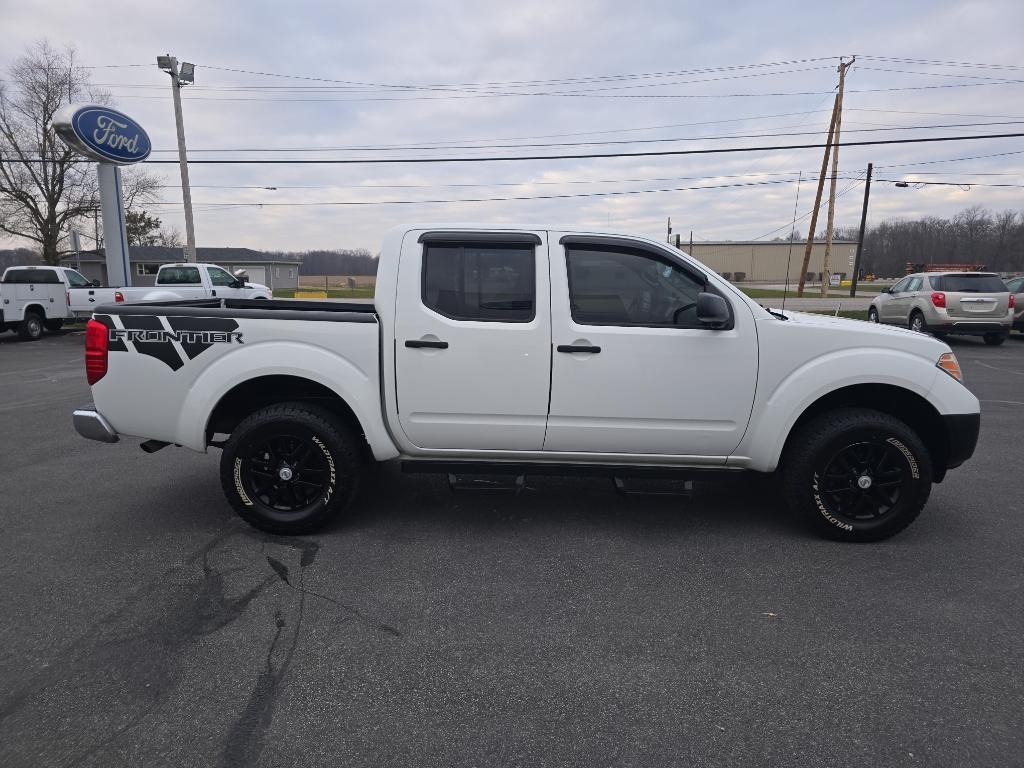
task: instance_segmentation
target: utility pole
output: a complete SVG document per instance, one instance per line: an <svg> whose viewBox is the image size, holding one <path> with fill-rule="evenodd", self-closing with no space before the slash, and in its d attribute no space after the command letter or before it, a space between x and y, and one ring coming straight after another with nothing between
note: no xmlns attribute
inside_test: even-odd
<svg viewBox="0 0 1024 768"><path fill-rule="evenodd" d="M826 244L823 262L821 296L827 298L830 281L830 259L833 237L833 233L839 152L844 88L846 71L854 64L856 56L848 63L839 62L839 82L836 105L835 138L835 145L832 157L829 204L827 223Z"/></svg>
<svg viewBox="0 0 1024 768"><path fill-rule="evenodd" d="M839 100L837 95L835 99L824 153L820 172L818 178L816 195L812 209L808 235L800 276L797 293L798 298L803 295L808 267L812 251L826 172L835 129Z"/></svg>
<svg viewBox="0 0 1024 768"><path fill-rule="evenodd" d="M194 65L183 61L180 73L177 59L168 54L157 57L158 67L169 74L171 78L173 101L175 117L184 210L187 248L186 246L185 261L197 262L195 237L190 186L181 101L180 87L194 83Z"/></svg>
<svg viewBox="0 0 1024 768"><path fill-rule="evenodd" d="M671 217L667 217L667 231L666 242L670 243L671 241L672 230L671 221Z"/></svg>
<svg viewBox="0 0 1024 768"><path fill-rule="evenodd" d="M693 231L691 228L690 232L689 243L689 250L688 255L693 256Z"/></svg>
<svg viewBox="0 0 1024 768"><path fill-rule="evenodd" d="M868 163L867 169L864 195L860 225L858 242L851 282L850 296L855 297L857 288L865 233L866 221L873 168L873 163Z"/></svg>

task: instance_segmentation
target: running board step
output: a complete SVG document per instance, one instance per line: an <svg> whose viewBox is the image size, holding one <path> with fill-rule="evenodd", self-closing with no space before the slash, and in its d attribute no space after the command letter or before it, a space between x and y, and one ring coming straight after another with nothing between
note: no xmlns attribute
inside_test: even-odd
<svg viewBox="0 0 1024 768"><path fill-rule="evenodd" d="M519 474L513 477L509 478L510 482L481 478L469 478L453 473L447 473L448 484L450 491L454 493L463 492L508 493L519 496L525 488L525 474Z"/></svg>
<svg viewBox="0 0 1024 768"><path fill-rule="evenodd" d="M694 482L690 480L678 481L674 483L675 487L651 485L650 487L629 487L626 483L626 478L614 476L613 481L616 492L624 496L668 496L692 499L694 495Z"/></svg>

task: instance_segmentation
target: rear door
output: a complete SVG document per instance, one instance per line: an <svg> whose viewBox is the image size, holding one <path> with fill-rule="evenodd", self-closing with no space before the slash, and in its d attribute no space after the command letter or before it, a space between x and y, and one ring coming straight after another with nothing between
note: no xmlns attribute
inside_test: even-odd
<svg viewBox="0 0 1024 768"><path fill-rule="evenodd" d="M700 457L710 463L719 463L738 446L750 418L758 371L758 348L753 316L746 305L708 286L704 274L670 252L623 238L595 238L567 236L551 259L553 353L551 399L545 451L616 454L647 454ZM696 301L704 290L720 294L731 307L732 320L726 329L714 330L703 327L696 319Z"/></svg>
<svg viewBox="0 0 1024 768"><path fill-rule="evenodd" d="M395 328L396 389L400 428L413 445L427 449L476 449L538 451L543 447L549 392L551 334L547 242L546 233L425 233L417 238L414 233L406 237L400 257Z"/></svg>
<svg viewBox="0 0 1024 768"><path fill-rule="evenodd" d="M940 279L940 290L946 294L946 306L948 315L953 318L983 320L1002 320L1007 317L1009 310L1009 291L998 275L982 273L943 274Z"/></svg>

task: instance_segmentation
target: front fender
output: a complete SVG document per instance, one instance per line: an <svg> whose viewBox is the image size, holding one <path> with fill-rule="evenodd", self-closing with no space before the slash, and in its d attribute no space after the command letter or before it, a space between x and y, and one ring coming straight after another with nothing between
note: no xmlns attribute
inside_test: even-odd
<svg viewBox="0 0 1024 768"><path fill-rule="evenodd" d="M322 347L291 341L269 341L248 344L222 356L203 370L191 386L182 405L177 426L178 443L198 451L205 451L206 428L214 408L232 388L253 378L274 375L296 376L320 384L336 393L350 407L362 427L375 458L379 460L394 458L398 452L387 433L381 412L379 383L376 370L368 374L342 356ZM302 367L274 362L279 360L302 360Z"/></svg>
<svg viewBox="0 0 1024 768"><path fill-rule="evenodd" d="M946 376L931 362L920 356L903 351L866 347L843 349L820 355L793 370L773 386L769 382L764 393L758 392L752 419L746 434L735 452L736 460L729 463L741 463L751 469L768 472L776 470L786 440L799 417L816 401L833 391L860 384L890 385L910 391L937 405L930 394L937 376Z"/></svg>

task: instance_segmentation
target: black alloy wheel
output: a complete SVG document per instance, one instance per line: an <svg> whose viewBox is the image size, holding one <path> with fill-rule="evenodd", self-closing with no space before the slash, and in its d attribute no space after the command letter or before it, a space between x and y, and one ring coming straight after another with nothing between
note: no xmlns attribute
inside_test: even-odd
<svg viewBox="0 0 1024 768"><path fill-rule="evenodd" d="M286 513L302 512L329 492L330 467L324 453L309 435L283 434L244 446L242 450L243 462L240 474L243 485L250 497L257 499L272 509Z"/></svg>
<svg viewBox="0 0 1024 768"><path fill-rule="evenodd" d="M877 521L891 513L898 503L905 488L912 478L905 455L892 443L883 441L854 442L842 448L827 460L821 472L816 474L817 493L828 511L837 518L849 522Z"/></svg>

